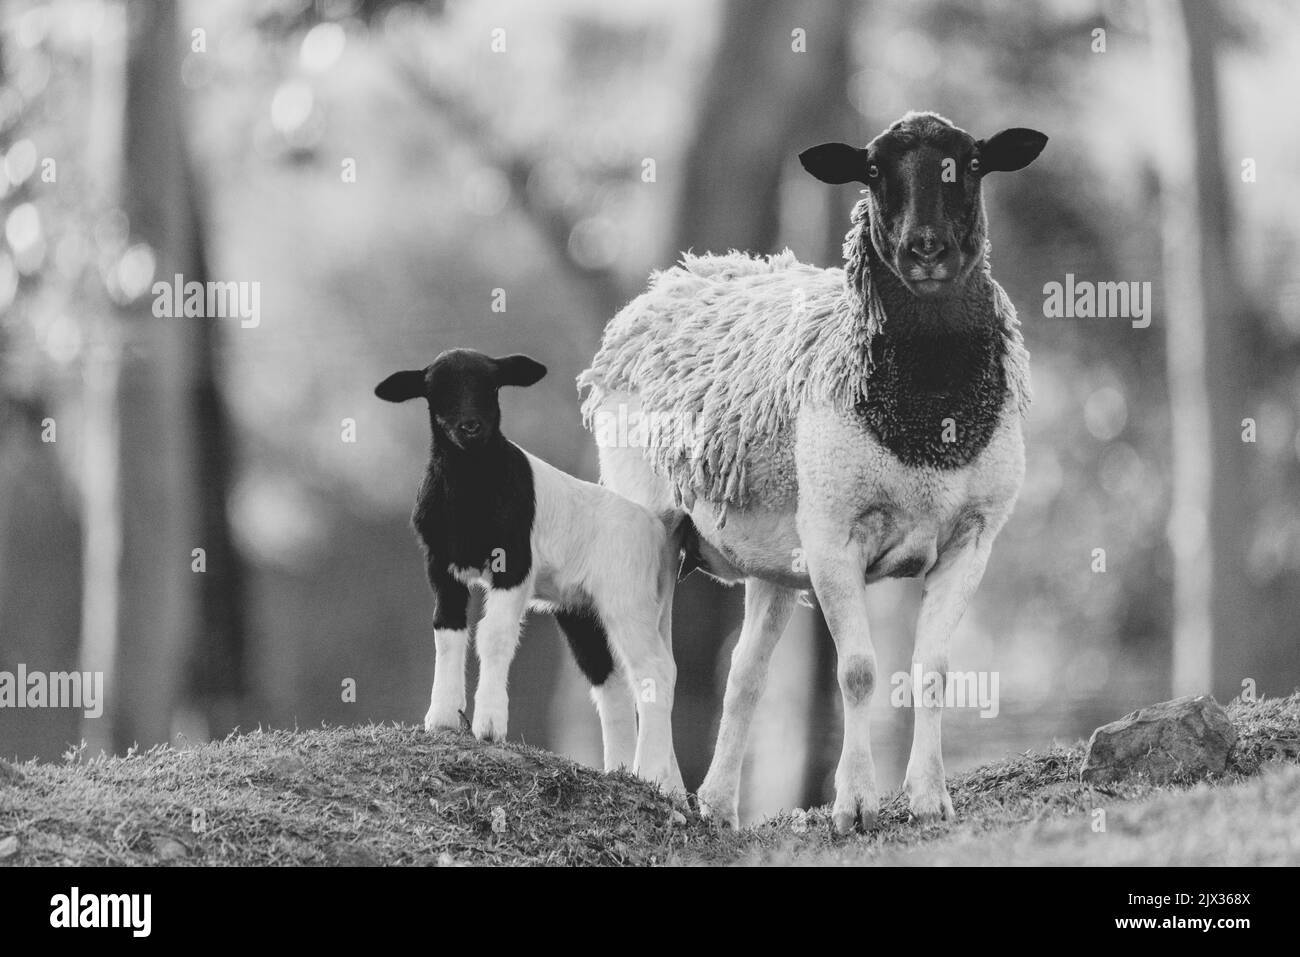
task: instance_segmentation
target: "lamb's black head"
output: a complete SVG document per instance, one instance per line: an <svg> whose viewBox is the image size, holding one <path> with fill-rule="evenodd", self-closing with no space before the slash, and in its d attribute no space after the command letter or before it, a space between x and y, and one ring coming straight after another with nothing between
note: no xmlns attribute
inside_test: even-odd
<svg viewBox="0 0 1300 957"><path fill-rule="evenodd" d="M1019 170L1033 161L1043 148L1048 137L1025 127L1008 129L979 141L938 114L909 112L861 149L839 143L822 144L800 153L801 164L818 179L831 184L865 183L871 248L915 296L925 298L951 296L964 282L984 255L987 232L981 189L982 177L990 172Z"/></svg>
<svg viewBox="0 0 1300 957"><path fill-rule="evenodd" d="M546 374L546 367L526 355L512 355L495 359L475 350L455 349L441 353L433 363L422 370L411 370L394 373L375 388L375 394L386 401L400 402L419 397L427 398L435 443L467 451L489 444L499 435L500 413L498 391L501 386L531 386Z"/></svg>

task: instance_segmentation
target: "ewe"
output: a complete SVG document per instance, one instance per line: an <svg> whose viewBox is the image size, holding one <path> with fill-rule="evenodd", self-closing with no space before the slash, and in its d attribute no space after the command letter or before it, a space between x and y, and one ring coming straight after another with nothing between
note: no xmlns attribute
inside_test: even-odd
<svg viewBox="0 0 1300 957"><path fill-rule="evenodd" d="M745 740L770 658L800 591L812 587L836 642L845 727L832 817L839 832L873 825L879 804L869 737L869 704L878 676L867 620L865 587L886 576L925 578L913 659L927 673L946 674L950 638L983 573L995 537L1009 516L1024 476L1021 418L1028 402L1028 362L1013 307L990 273L981 181L989 173L1022 169L1043 150L1044 134L1015 128L978 141L935 113L909 113L862 149L829 143L801 154L804 167L824 183L865 183L845 244L845 269L817 269L785 253L762 260L739 254L684 257L679 266L662 272L610 322L592 366L579 377L585 422L598 436L603 484L660 513L677 506L689 516L686 545L691 561L722 581L746 583L745 621L732 661L713 761L699 794L703 810L735 826ZM905 785L913 814L921 820L952 816L940 748L940 710L918 706ZM613 421L635 421L643 426L634 441L610 441Z"/></svg>

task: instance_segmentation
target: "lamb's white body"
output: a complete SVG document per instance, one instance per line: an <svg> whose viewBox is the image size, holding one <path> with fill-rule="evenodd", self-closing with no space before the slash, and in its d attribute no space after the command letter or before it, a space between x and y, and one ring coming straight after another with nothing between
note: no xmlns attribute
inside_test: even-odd
<svg viewBox="0 0 1300 957"><path fill-rule="evenodd" d="M475 634L481 672L475 699L473 730L477 738L498 739L505 736L508 710L507 674L516 649L522 620L527 608L545 612L593 604L608 634L616 672L592 692L601 718L606 770L628 768L670 790L683 790L672 744L671 720L675 675L670 639L671 596L678 552L668 529L653 512L593 483L582 481L525 452L533 477L536 508L531 536L532 572L513 589L491 589L489 569L453 568L455 578L485 590L485 611ZM464 708L466 632L437 632L437 656L434 685L426 721L427 727L455 726L457 712Z"/></svg>

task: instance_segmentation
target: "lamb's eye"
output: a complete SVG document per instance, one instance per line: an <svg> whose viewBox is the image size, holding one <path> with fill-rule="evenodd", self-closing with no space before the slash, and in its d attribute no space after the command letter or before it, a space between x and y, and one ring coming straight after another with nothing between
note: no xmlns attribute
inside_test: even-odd
<svg viewBox="0 0 1300 957"><path fill-rule="evenodd" d="M867 174L870 179L878 179L880 172L878 165L874 163L869 163L867 167Z"/></svg>
<svg viewBox="0 0 1300 957"><path fill-rule="evenodd" d="M980 171L980 162L978 157L973 157L969 160L968 167L970 172L974 173Z"/></svg>

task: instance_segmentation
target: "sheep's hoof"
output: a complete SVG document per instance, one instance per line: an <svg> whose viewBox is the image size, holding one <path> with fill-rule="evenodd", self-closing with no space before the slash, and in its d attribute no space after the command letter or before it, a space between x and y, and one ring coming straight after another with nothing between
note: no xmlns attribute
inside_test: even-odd
<svg viewBox="0 0 1300 957"><path fill-rule="evenodd" d="M671 769L666 768L660 772L648 774L639 769L635 770L635 774L648 782L657 786L666 795L673 798L685 798L686 791L680 774Z"/></svg>
<svg viewBox="0 0 1300 957"><path fill-rule="evenodd" d="M857 826L865 833L875 828L878 820L878 799L873 796L855 796L847 794L837 794L831 817L835 832L842 836L852 833Z"/></svg>
<svg viewBox="0 0 1300 957"><path fill-rule="evenodd" d="M955 814L950 797L945 787L941 785L937 789L917 790L908 789L909 808L912 819L920 824L929 824L944 820L955 820Z"/></svg>
<svg viewBox="0 0 1300 957"><path fill-rule="evenodd" d="M712 795L702 787L697 796L701 818L724 828L739 830L738 800L734 798L730 799L719 795Z"/></svg>

